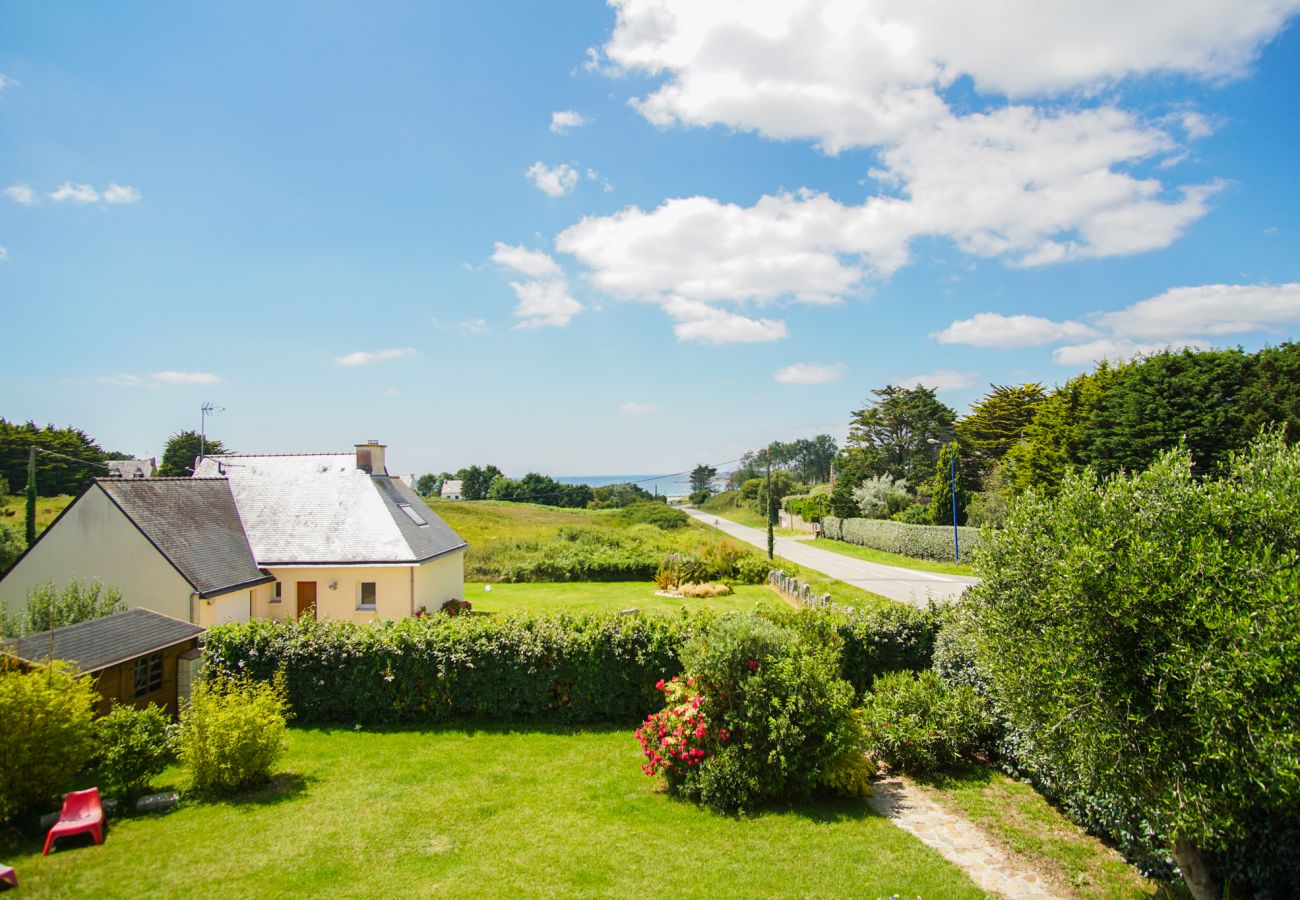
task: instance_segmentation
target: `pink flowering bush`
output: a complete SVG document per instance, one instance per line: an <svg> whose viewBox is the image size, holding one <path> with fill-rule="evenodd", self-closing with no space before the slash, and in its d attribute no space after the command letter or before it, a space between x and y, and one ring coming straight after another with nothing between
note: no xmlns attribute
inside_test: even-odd
<svg viewBox="0 0 1300 900"><path fill-rule="evenodd" d="M688 676L657 685L665 696L666 708L650 716L636 733L647 761L643 767L648 775L664 775L670 791L726 812L743 811L763 802L808 796L818 789L856 797L869 792L871 768L865 761L865 738L860 717L853 710L854 689L839 676L839 647L831 636L818 641L753 614L723 617L688 643L680 654Z"/></svg>

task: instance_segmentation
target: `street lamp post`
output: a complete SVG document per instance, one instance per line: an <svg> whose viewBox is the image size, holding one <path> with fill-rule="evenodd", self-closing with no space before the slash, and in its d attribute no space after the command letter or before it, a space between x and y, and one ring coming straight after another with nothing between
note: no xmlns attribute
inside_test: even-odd
<svg viewBox="0 0 1300 900"><path fill-rule="evenodd" d="M950 457L950 488L952 507L952 514L954 549L954 562L960 562L958 522L956 472L957 442L953 441L953 445ZM927 442L934 445L940 445L944 443L933 438L927 438Z"/></svg>

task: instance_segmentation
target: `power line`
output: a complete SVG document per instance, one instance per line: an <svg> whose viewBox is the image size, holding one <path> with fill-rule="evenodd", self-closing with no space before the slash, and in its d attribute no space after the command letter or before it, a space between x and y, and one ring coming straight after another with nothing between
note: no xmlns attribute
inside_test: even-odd
<svg viewBox="0 0 1300 900"><path fill-rule="evenodd" d="M106 470L111 471L111 467L106 464L69 456L37 446L34 450L44 454L91 466L98 466Z"/></svg>

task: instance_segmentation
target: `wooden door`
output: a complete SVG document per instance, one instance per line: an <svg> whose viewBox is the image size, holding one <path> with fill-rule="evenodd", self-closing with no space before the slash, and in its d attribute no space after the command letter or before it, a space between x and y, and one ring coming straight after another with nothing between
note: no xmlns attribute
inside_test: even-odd
<svg viewBox="0 0 1300 900"><path fill-rule="evenodd" d="M316 599L316 582L297 582L297 616L301 618L304 614L315 615Z"/></svg>

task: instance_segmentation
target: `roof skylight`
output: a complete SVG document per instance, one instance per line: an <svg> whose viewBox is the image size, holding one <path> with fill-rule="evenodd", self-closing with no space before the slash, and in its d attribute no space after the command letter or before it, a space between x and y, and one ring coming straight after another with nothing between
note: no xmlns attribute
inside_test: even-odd
<svg viewBox="0 0 1300 900"><path fill-rule="evenodd" d="M425 526L429 523L420 515L421 514L408 504L398 504L398 507L416 524L420 526Z"/></svg>

